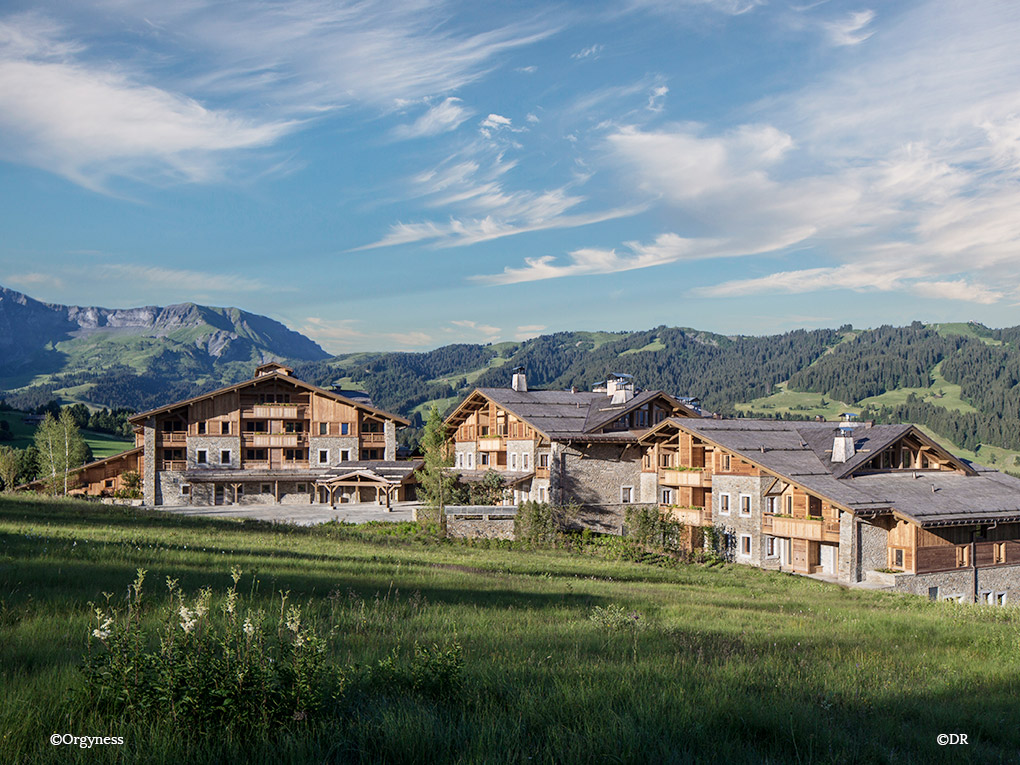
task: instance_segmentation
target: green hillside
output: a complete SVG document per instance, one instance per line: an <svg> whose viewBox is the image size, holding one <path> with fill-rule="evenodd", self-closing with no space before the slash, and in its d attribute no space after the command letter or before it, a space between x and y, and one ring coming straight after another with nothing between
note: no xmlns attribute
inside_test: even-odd
<svg viewBox="0 0 1020 765"><path fill-rule="evenodd" d="M730 564L644 564L607 559L605 549L626 550L626 539L579 539L573 550L533 550L493 540L437 541L410 524L305 528L186 517L31 498L0 498L0 725L0 761L7 763L302 763L306 762L537 763L925 763L959 763L963 747L937 745L939 732L967 733L966 761L1011 763L1020 747L1016 718L1018 609L959 604L857 589ZM295 646L291 657L323 666L333 694L308 696L271 729L236 720L234 706L200 708L214 722L190 723L180 694L157 706L118 713L87 690L82 657L105 655L94 608L123 611L125 589L145 570L136 624L150 642L138 651L172 640L179 659L165 668L188 693L211 694L212 671L201 671L200 637L214 630L228 630L231 569L239 570L233 634L243 645L242 619L256 626L268 647ZM82 748L50 745L52 733L123 737L123 744ZM182 629L181 606L192 609L203 587L211 588L208 612L191 635ZM123 691L139 681L132 671L98 680ZM166 580L176 580L185 600L171 599ZM298 628L286 625L298 608Z"/></svg>

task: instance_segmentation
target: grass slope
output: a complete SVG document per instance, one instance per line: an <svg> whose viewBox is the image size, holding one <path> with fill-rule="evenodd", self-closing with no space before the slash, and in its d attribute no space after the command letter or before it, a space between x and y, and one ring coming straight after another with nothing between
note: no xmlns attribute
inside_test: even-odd
<svg viewBox="0 0 1020 765"><path fill-rule="evenodd" d="M94 457L100 459L134 447L134 440L121 438L107 433L102 433L83 429L82 436L91 449ZM5 445L17 448L24 448L34 443L34 435L36 426L24 423L22 414L18 412L0 412L0 419L8 422L12 439L8 441L0 441L0 445Z"/></svg>
<svg viewBox="0 0 1020 765"><path fill-rule="evenodd" d="M0 510L0 761L6 763L87 762L509 762L944 763L960 761L959 747L939 747L935 736L945 732L968 733L967 758L977 762L1014 762L1020 754L1020 728L1015 700L1020 688L1017 609L932 603L919 598L863 591L738 566L658 568L557 552L523 552L487 542L476 545L428 542L409 537L410 525L361 530L335 526L307 529L178 517L31 499L2 498ZM327 720L299 723L267 740L240 730L201 740L185 731L104 718L74 692L80 682L77 667L94 624L89 603L118 603L139 566L148 569L146 598L152 610L166 599L165 576L176 577L188 594L205 585L224 592L232 565L245 569L240 589L261 607L279 612L282 591L303 608L303 619L341 628L331 655L341 664L374 662L394 652L405 658L416 643L464 646L464 689L453 699L423 699L391 694L346 699ZM52 732L124 736L125 745L82 749L48 744ZM596 608L623 608L628 617L615 625L592 619Z"/></svg>

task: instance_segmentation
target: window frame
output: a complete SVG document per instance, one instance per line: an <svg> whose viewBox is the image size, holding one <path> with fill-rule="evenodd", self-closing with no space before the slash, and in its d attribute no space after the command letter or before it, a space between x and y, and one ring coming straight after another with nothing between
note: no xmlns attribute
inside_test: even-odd
<svg viewBox="0 0 1020 765"><path fill-rule="evenodd" d="M741 517L751 517L753 512L752 507L752 500L753 498L751 494L743 493L738 494L738 515ZM745 499L747 508L746 513L744 509Z"/></svg>
<svg viewBox="0 0 1020 765"><path fill-rule="evenodd" d="M731 515L731 494L728 492L721 492L719 495L719 515Z"/></svg>
<svg viewBox="0 0 1020 765"><path fill-rule="evenodd" d="M208 449L197 449L195 453L195 460L196 464L201 464L203 465L210 464L208 461Z"/></svg>
<svg viewBox="0 0 1020 765"><path fill-rule="evenodd" d="M223 465L228 465L232 464L232 450L228 449L220 449L220 459L218 464ZM223 459L225 455L226 459Z"/></svg>
<svg viewBox="0 0 1020 765"><path fill-rule="evenodd" d="M737 556L748 558L753 556L753 539L751 534L739 534L737 541ZM746 545L746 553L744 549Z"/></svg>
<svg viewBox="0 0 1020 765"><path fill-rule="evenodd" d="M631 485L624 485L620 487L620 500L621 504L630 504L634 502L634 487Z"/></svg>

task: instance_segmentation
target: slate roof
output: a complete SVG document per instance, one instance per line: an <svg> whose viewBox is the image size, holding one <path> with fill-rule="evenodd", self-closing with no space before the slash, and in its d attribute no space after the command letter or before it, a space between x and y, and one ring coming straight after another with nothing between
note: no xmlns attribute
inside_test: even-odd
<svg viewBox="0 0 1020 765"><path fill-rule="evenodd" d="M576 440L627 442L636 442L637 434L631 431L624 431L602 434L596 432L624 414L647 403L657 397L663 396L680 405L674 398L661 391L641 391L625 404L612 405L610 396L605 393L581 391L518 391L506 388L478 388L475 392L480 393L552 439L561 441Z"/></svg>
<svg viewBox="0 0 1020 765"><path fill-rule="evenodd" d="M667 422L697 434L812 492L863 515L895 512L926 526L1020 520L1020 479L960 459L973 475L952 471L899 471L851 474L876 454L910 432L921 433L912 425L855 426L854 430L856 455L845 463L831 463L832 442L837 428L835 423L795 422L741 419L723 420L670 418Z"/></svg>
<svg viewBox="0 0 1020 765"><path fill-rule="evenodd" d="M358 474L368 477L377 477L386 483L399 483L408 478L422 463L421 459L407 461L352 461L333 466L323 466L313 465L306 469L190 469L183 473L188 480L202 482L214 481L232 483L238 483L276 480L322 482L327 482Z"/></svg>

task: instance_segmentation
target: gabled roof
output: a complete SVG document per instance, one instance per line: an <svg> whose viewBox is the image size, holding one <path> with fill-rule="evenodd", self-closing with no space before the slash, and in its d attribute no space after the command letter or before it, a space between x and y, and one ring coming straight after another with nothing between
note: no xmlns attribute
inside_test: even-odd
<svg viewBox="0 0 1020 765"><path fill-rule="evenodd" d="M914 425L883 425L854 428L856 457L846 463L833 463L830 456L835 423L796 422L746 419L721 420L669 418L641 438L643 443L652 443L677 430L685 430L712 444L739 455L760 468L852 512L864 515L896 513L925 526L1020 520L1020 479L960 459L939 446ZM899 471L854 473L860 466L907 435L913 436L941 456L948 456L960 471Z"/></svg>
<svg viewBox="0 0 1020 765"><path fill-rule="evenodd" d="M140 424L150 417L160 414L165 414L203 400L256 385L260 385L273 380L321 395L402 425L409 425L410 421L402 417L345 397L293 377L279 370L265 373L246 381L214 390L194 397L134 415L128 421L134 424Z"/></svg>
<svg viewBox="0 0 1020 765"><path fill-rule="evenodd" d="M697 415L673 397L661 391L642 391L626 403L613 405L610 396L602 392L545 391L541 390L519 391L507 388L476 388L446 420L448 426L456 427L472 412L479 401L479 397L492 402L526 422L547 438L558 441L584 439L600 435L600 430L620 417L660 397L679 411ZM637 435L629 430L611 433L613 441L635 441Z"/></svg>
<svg viewBox="0 0 1020 765"><path fill-rule="evenodd" d="M143 450L143 446L138 446L95 461L84 464L81 466L67 471L67 475L77 475L87 469L97 467L132 456L141 454ZM48 479L42 478L23 484L14 487L15 490L21 490L43 485Z"/></svg>

